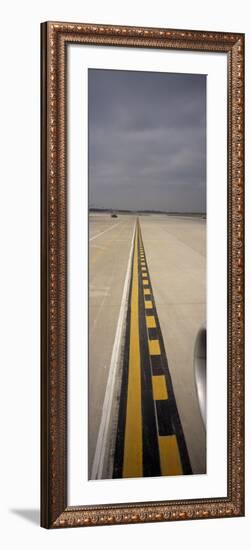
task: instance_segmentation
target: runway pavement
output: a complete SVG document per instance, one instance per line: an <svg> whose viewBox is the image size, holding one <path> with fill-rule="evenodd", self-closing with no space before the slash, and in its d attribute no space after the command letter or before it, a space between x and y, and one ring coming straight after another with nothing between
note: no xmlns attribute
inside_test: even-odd
<svg viewBox="0 0 251 550"><path fill-rule="evenodd" d="M101 422L102 412L114 345L126 273L132 240L135 221L135 216L121 216L116 220L107 215L100 215L90 216L89 245L89 417L88 422L89 442L89 477L92 476L93 463L99 428Z"/></svg>
<svg viewBox="0 0 251 550"><path fill-rule="evenodd" d="M193 364L194 343L199 329L206 321L206 225L205 220L193 218L164 218L151 216L151 220L140 218L142 234L161 328L178 408L191 462L193 473L205 473L206 451L206 436L200 414L195 390Z"/></svg>
<svg viewBox="0 0 251 550"><path fill-rule="evenodd" d="M206 437L199 411L194 383L193 360L193 350L197 332L206 320L206 220L194 218L157 215L139 215L140 240L137 246L144 251L144 258L139 256L149 276L149 292L152 296L158 331L151 336L150 331L146 330L144 302L138 298L140 324L128 315L132 310L132 294L137 287L138 296L143 293L143 282L133 285L133 267L135 260L136 237L132 242L136 216L119 214L118 218L111 218L109 214L90 214L89 248L90 252L89 263L89 478L118 476L133 477L138 476L129 470L123 474L123 453L126 448L126 422L130 391L130 369L126 354L130 352L130 326L139 326L139 360L132 372L133 404L136 396L136 409L132 409L134 422L138 427L138 447L136 454L142 453L142 460L138 475L175 475L181 473L195 473L205 473ZM156 365L151 357L149 339L154 336L160 343L160 356L164 371L154 371ZM146 441L151 441L151 425L154 429L153 440L157 446L153 459L154 467L145 468L145 463L151 464ZM152 374L152 386L145 385L142 375L142 359L149 367L149 382ZM148 338L147 355L142 352L142 341ZM150 401L150 413L144 414L145 400ZM171 463L165 460L167 445L172 458ZM140 282L141 264L139 265L136 279ZM144 424L149 425L149 433L144 432ZM120 426L120 444L118 446L118 430ZM133 358L137 356L134 343ZM154 428L154 413L157 424ZM168 398L168 403L160 403ZM118 456L121 463L118 467Z"/></svg>

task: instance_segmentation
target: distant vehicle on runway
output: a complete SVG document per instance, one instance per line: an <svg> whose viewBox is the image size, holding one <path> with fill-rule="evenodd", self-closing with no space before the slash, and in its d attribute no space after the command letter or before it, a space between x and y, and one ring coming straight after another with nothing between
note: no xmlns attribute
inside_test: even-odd
<svg viewBox="0 0 251 550"><path fill-rule="evenodd" d="M112 218L116 218L119 216L117 214L113 213L111 215Z"/></svg>

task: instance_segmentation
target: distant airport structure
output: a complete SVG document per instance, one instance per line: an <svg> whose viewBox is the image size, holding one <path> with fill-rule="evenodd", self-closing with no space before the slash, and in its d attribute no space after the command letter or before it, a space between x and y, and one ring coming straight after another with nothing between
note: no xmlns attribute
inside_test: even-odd
<svg viewBox="0 0 251 550"><path fill-rule="evenodd" d="M206 212L197 212L190 211L192 212L184 211L171 211L149 210L139 210L119 209L99 208L93 207L89 207L89 212L98 213L116 213L138 215L143 215L152 214L178 216L180 215L185 216L201 216L206 217Z"/></svg>

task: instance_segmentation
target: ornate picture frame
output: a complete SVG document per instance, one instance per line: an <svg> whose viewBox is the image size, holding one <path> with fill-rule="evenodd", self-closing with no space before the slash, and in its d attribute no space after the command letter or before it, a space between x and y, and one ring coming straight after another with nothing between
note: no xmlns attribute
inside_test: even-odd
<svg viewBox="0 0 251 550"><path fill-rule="evenodd" d="M237 33L180 30L54 22L46 22L41 25L41 255L41 526L51 528L119 524L243 516L244 512L244 35ZM166 500L111 504L69 506L67 499L67 271L67 162L66 146L67 126L67 91L66 82L67 60L67 48L70 44L170 50L196 52L226 53L228 61L228 82L227 86L228 110L228 141L227 154L228 172L227 199L228 221L228 281L227 285L228 303L227 319L228 323L227 426L227 496L184 500Z"/></svg>

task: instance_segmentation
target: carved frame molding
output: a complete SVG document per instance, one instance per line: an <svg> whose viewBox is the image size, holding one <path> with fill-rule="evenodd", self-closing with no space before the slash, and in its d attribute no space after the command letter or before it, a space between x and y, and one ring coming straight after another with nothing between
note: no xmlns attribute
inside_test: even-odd
<svg viewBox="0 0 251 550"><path fill-rule="evenodd" d="M205 518L244 516L244 38L243 34L85 24L48 22L41 25L41 236L41 279L41 456L41 526L46 527L66 527ZM226 52L228 57L228 377L228 495L223 498L151 502L110 505L67 507L67 389L66 385L67 311L66 291L67 241L66 213L67 199L66 132L66 83L67 45L73 43L131 47L157 48L209 52Z"/></svg>

